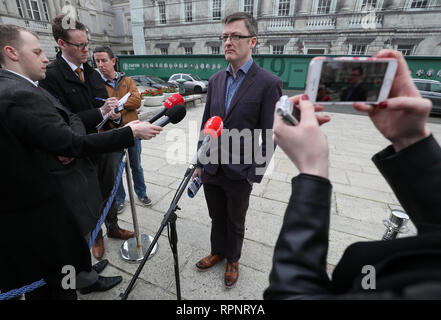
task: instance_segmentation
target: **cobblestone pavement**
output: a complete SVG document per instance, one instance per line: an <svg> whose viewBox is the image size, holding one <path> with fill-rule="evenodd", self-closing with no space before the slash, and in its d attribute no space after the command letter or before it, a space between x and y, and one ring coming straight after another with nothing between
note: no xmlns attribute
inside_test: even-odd
<svg viewBox="0 0 441 320"><path fill-rule="evenodd" d="M280 229L284 213L291 191L290 180L299 173L281 150L277 149L270 167L261 184L254 185L247 214L245 238L240 266L240 275L236 287L228 290L223 285L225 262L204 273L198 272L194 264L209 252L210 222L202 188L194 199L189 199L185 193L178 204L181 209L177 213L178 250L182 299L222 300L262 299L262 293L267 286L274 248ZM330 144L330 179L333 183L331 225L329 238L328 271L332 271L347 246L357 241L379 240L385 231L382 220L388 217L391 209L400 207L390 188L370 160L371 156L389 144L378 132L366 116L338 113L328 113L333 120L322 127ZM142 141L142 163L147 184L147 191L154 204L149 208L142 207L136 198L136 208L141 234L155 235L169 206L195 150L203 109L202 103L188 108L186 119L177 125L168 125L160 136L150 141ZM157 252L146 263L128 299L176 299L175 275L173 258L165 229L159 239ZM122 275L123 282L110 291L78 296L84 300L120 299L119 295L126 289L139 264L129 264L121 258L120 249L123 241L105 238L106 251L105 256L111 262L102 275ZM133 230L130 205L119 217L121 227ZM441 136L441 124L429 123L429 128L439 140ZM415 233L414 225L410 225L409 236Z"/></svg>

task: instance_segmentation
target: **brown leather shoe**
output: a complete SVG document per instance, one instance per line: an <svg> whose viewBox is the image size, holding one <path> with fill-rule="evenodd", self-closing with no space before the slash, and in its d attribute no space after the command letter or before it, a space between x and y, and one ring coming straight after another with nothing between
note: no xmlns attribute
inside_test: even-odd
<svg viewBox="0 0 441 320"><path fill-rule="evenodd" d="M238 261L234 263L230 264L231 263L227 263L224 283L226 288L233 288L236 283L238 279L239 273L238 269L239 267Z"/></svg>
<svg viewBox="0 0 441 320"><path fill-rule="evenodd" d="M97 259L101 259L103 256L105 251L103 238L101 238L95 240L92 246L92 252L93 256Z"/></svg>
<svg viewBox="0 0 441 320"><path fill-rule="evenodd" d="M127 240L135 236L135 233L118 227L118 229L108 231L107 236L110 238L116 238L124 240Z"/></svg>
<svg viewBox="0 0 441 320"><path fill-rule="evenodd" d="M223 260L223 257L216 255L211 255L211 254L203 258L198 262L196 264L197 269L200 271L206 271L217 263Z"/></svg>

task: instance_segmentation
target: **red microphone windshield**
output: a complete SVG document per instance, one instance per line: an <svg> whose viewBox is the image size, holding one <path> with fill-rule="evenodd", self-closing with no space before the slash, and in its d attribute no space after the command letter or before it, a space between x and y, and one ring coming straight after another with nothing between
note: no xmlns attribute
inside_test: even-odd
<svg viewBox="0 0 441 320"><path fill-rule="evenodd" d="M175 93L164 102L164 107L168 109L169 109L176 105L185 105L185 103L184 99L179 93Z"/></svg>
<svg viewBox="0 0 441 320"><path fill-rule="evenodd" d="M223 123L222 118L218 116L214 116L207 120L204 127L204 134L205 136L210 135L212 139L215 139L220 136L221 133L223 129Z"/></svg>

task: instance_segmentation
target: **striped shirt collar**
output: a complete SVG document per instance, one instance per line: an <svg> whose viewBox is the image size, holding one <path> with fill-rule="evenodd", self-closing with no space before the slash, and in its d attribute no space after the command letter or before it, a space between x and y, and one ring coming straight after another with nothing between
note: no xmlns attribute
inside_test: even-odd
<svg viewBox="0 0 441 320"><path fill-rule="evenodd" d="M119 78L120 76L118 72L115 72L115 79L111 80L107 79L100 71L98 71L104 81L105 82L111 84L115 84L115 83Z"/></svg>
<svg viewBox="0 0 441 320"><path fill-rule="evenodd" d="M238 69L238 71L240 70L245 74L247 74L253 63L253 59L251 57L247 62ZM232 72L231 65L229 64L226 70L228 74L228 75L232 75Z"/></svg>

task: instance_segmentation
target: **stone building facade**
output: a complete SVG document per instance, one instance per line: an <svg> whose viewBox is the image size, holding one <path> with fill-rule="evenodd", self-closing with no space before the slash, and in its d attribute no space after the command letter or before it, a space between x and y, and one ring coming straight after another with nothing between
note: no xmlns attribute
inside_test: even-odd
<svg viewBox="0 0 441 320"><path fill-rule="evenodd" d="M15 24L26 28L38 34L44 50L49 59L54 59L58 49L55 41L52 36L51 21L57 15L63 13L75 14L77 18L87 26L89 31L88 36L91 49L99 45L110 45L117 48L119 54L133 54L130 17L130 13L127 0L122 4L118 4L117 1L105 0L0 0L0 24Z"/></svg>
<svg viewBox="0 0 441 320"><path fill-rule="evenodd" d="M74 9L78 19L89 27L89 37L92 49L98 45L110 45L117 54L136 54L133 44L132 29L145 40L145 54L223 54L222 43L219 39L222 31L221 21L224 16L236 11L245 11L253 14L257 18L259 29L259 43L255 53L264 54L344 54L369 55L384 47L397 49L408 55L441 56L441 0L164 0L4 0L0 0L0 23L11 23L23 26L39 34L45 51L50 59L54 58L57 48L51 34L50 20L61 12ZM136 29L131 17L136 15L141 18L141 28Z"/></svg>
<svg viewBox="0 0 441 320"><path fill-rule="evenodd" d="M147 51L152 54L210 54L222 53L222 43L218 39L222 29L220 21L224 16L236 11L245 11L253 14L257 18L259 29L259 44L256 51L260 54L371 54L382 48L395 48L407 55L441 55L441 0L238 0L172 0L170 1L144 1L145 36Z"/></svg>

